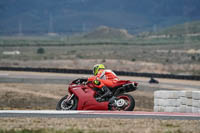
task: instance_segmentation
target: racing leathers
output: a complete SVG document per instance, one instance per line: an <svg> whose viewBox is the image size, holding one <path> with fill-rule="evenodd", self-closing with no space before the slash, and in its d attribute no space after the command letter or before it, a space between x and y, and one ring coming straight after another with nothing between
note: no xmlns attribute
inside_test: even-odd
<svg viewBox="0 0 200 133"><path fill-rule="evenodd" d="M93 82L95 88L97 88L101 89L102 92L104 92L104 94L98 98L101 98L99 99L109 96L113 95L112 94L112 93L109 88L111 88L119 79L113 71L111 70L100 69L97 74L96 76L91 76L93 77L88 78L88 82L89 81Z"/></svg>

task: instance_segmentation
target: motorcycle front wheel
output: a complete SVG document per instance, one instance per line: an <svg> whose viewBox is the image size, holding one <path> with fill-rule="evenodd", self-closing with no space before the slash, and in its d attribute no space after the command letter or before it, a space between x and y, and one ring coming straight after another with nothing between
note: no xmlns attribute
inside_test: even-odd
<svg viewBox="0 0 200 133"><path fill-rule="evenodd" d="M76 96L74 96L69 102L67 99L68 95L65 96L59 100L58 104L57 102L56 110L77 110L78 100Z"/></svg>

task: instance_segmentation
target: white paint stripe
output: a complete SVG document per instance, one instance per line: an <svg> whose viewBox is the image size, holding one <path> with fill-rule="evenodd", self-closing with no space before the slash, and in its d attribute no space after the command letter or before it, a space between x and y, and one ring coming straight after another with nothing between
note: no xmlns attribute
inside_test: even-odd
<svg viewBox="0 0 200 133"><path fill-rule="evenodd" d="M119 111L121 112L113 111L64 111L48 110L0 110L0 114L59 114L71 114L94 115L114 115L125 116L129 115L138 116L175 116L196 117L200 117L200 113L194 113L196 114L190 113L174 113L158 112L159 113L153 112L125 112Z"/></svg>
<svg viewBox="0 0 200 133"><path fill-rule="evenodd" d="M200 117L200 113L176 113L160 112L120 112L122 111L118 112L114 112L116 111L111 112L107 111L109 112L104 111L106 112L100 111L102 112L95 111L97 112L83 113L84 114L99 114L103 115L101 114L108 115L130 115L145 116L183 116L196 117Z"/></svg>

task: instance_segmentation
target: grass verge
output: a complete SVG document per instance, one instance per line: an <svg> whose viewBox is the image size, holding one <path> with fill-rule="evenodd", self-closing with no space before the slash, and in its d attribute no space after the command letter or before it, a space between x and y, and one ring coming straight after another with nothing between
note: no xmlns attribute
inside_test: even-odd
<svg viewBox="0 0 200 133"><path fill-rule="evenodd" d="M13 129L9 130L4 130L0 129L0 133L85 133L85 131L83 130L71 128L70 129L64 130L47 129L32 130L28 129L16 130ZM109 133L105 131L102 132L103 131L99 132L101 131L88 130L90 131L87 131L87 133Z"/></svg>
<svg viewBox="0 0 200 133"><path fill-rule="evenodd" d="M150 119L129 119L107 118L82 118L80 119L74 118L22 118L0 118L0 133L199 133L200 129L199 124L200 126L200 120L170 120Z"/></svg>

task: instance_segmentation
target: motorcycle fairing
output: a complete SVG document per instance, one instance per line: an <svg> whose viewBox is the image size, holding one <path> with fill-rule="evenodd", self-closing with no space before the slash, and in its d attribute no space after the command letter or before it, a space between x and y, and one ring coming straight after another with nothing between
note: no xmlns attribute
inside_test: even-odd
<svg viewBox="0 0 200 133"><path fill-rule="evenodd" d="M95 91L90 88L85 86L80 85L78 86L69 86L69 91L76 95L78 99L78 105L77 110L108 110L108 102L97 102L95 98L94 99Z"/></svg>

